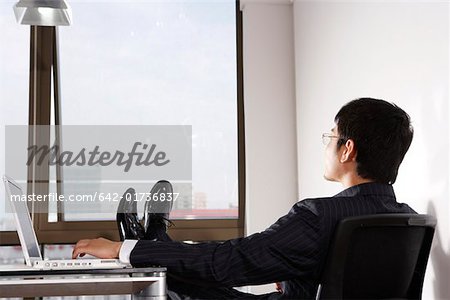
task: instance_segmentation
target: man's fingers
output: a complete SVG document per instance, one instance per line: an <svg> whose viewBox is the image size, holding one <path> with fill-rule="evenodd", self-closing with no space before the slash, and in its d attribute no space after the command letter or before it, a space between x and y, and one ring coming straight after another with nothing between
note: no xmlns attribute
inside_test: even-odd
<svg viewBox="0 0 450 300"><path fill-rule="evenodd" d="M79 240L76 244L75 247L78 246L86 246L88 243L89 245L90 239L81 239L83 240Z"/></svg>
<svg viewBox="0 0 450 300"><path fill-rule="evenodd" d="M78 258L76 257L80 254L84 254L86 251L85 252L85 247L83 246L79 246L81 247L75 247L72 253L72 257L73 259Z"/></svg>
<svg viewBox="0 0 450 300"><path fill-rule="evenodd" d="M79 256L84 256L86 246L88 245L90 240L86 239L78 241L74 248L72 253L72 257L73 259L78 258L76 257L80 254L83 254Z"/></svg>
<svg viewBox="0 0 450 300"><path fill-rule="evenodd" d="M77 247L79 248L74 248L73 252L72 253L72 257L73 259L77 258L78 255L85 252L83 252L83 247Z"/></svg>

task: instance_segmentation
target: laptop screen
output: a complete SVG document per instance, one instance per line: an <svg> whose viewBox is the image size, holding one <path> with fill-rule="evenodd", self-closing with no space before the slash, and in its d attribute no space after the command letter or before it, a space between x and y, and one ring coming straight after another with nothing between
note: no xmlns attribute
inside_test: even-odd
<svg viewBox="0 0 450 300"><path fill-rule="evenodd" d="M4 176L4 180L7 197L6 201L10 201L15 217L18 234L27 265L31 265L31 259L37 260L35 259L42 260L38 242L32 224L27 204L27 201L22 201L24 199L22 190L19 185L10 178Z"/></svg>

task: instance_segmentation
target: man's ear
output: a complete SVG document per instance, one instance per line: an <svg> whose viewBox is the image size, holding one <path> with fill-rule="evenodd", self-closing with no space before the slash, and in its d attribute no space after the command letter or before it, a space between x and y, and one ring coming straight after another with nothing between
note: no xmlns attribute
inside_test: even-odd
<svg viewBox="0 0 450 300"><path fill-rule="evenodd" d="M346 162L355 161L356 159L356 155L357 153L354 141L352 139L348 139L344 145L341 147L343 147L343 151L340 158L340 162L342 163Z"/></svg>

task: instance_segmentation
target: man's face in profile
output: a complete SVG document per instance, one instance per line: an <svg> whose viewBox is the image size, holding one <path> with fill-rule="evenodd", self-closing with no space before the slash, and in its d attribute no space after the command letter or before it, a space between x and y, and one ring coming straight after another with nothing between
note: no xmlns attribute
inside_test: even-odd
<svg viewBox="0 0 450 300"><path fill-rule="evenodd" d="M324 164L325 162L324 178L329 181L340 181L341 175L341 167L342 165L339 159L342 146L338 149L337 145L339 138L339 134L336 126L331 129L328 137L323 141L326 142L324 154Z"/></svg>

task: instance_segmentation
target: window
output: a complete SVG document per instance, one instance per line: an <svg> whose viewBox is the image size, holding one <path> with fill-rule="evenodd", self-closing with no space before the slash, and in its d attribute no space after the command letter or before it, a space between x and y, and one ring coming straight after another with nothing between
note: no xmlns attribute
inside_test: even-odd
<svg viewBox="0 0 450 300"><path fill-rule="evenodd" d="M192 208L180 202L174 207L172 218L177 219L171 233L175 239L191 239L195 240L224 239L243 235L243 201L243 126L241 55L241 25L239 5L235 0L207 1L157 1L91 2L72 0L73 26L59 28L59 58L61 97L61 117L63 125L192 125ZM49 243L69 243L81 238L101 236L116 238L115 215L103 216L72 214L69 209L57 214L57 206L51 206L48 214L38 214L35 221L40 242ZM11 14L10 22L24 31L25 27L14 23L11 4L4 14ZM151 186L137 192L148 192ZM66 234L67 230L72 231L70 236Z"/></svg>
<svg viewBox="0 0 450 300"><path fill-rule="evenodd" d="M192 125L193 149L193 190L192 209L187 212L181 208L192 205L177 202L173 215L179 218L238 218L237 117L236 25L235 0L223 1L151 1L101 2L71 1L74 18L73 26L60 28L60 54L63 124L140 125Z"/></svg>

